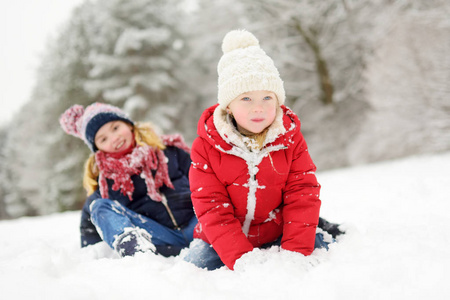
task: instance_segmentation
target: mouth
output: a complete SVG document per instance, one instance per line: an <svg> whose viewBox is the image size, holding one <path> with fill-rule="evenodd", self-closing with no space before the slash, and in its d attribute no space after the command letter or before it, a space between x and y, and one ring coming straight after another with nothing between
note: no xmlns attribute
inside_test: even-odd
<svg viewBox="0 0 450 300"><path fill-rule="evenodd" d="M115 148L117 151L119 149L124 145L125 141L121 141Z"/></svg>
<svg viewBox="0 0 450 300"><path fill-rule="evenodd" d="M256 122L257 123L265 121L264 120L264 118L255 118L250 120L253 122Z"/></svg>

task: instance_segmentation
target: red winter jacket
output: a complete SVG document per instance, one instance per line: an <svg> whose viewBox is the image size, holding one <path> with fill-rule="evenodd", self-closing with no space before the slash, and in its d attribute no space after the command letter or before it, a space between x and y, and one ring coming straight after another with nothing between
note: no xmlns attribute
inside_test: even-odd
<svg viewBox="0 0 450 300"><path fill-rule="evenodd" d="M275 240L282 235L281 245L283 249L299 252L305 255L311 254L314 248L315 235L321 202L319 198L320 187L315 176L316 168L311 159L304 139L300 131L300 122L297 116L289 109L282 105L278 111L276 119L269 129L264 147L260 150L251 151L246 147L245 140L235 128L226 113L215 105L205 110L198 124L198 135L193 144L191 153L192 163L189 175L192 201L199 222L194 233L194 238L200 238L212 245L225 265L232 269L237 259L254 248Z"/></svg>

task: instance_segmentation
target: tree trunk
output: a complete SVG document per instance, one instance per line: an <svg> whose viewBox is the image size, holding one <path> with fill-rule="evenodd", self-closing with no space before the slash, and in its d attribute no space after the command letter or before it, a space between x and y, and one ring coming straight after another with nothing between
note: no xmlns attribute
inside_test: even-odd
<svg viewBox="0 0 450 300"><path fill-rule="evenodd" d="M321 100L324 104L328 105L333 103L334 88L331 80L330 75L327 64L325 60L322 56L320 47L314 38L305 31L301 25L299 20L295 20L295 26L298 31L312 51L315 58L316 67L320 88L322 93Z"/></svg>
<svg viewBox="0 0 450 300"><path fill-rule="evenodd" d="M8 215L6 208L6 205L4 201L4 195L1 191L1 186L0 188L0 220L10 219L9 213Z"/></svg>

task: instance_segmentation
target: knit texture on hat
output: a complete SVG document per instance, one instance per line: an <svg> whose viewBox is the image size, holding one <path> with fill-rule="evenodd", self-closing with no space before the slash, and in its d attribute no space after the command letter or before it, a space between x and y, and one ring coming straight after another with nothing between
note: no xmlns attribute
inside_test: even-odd
<svg viewBox="0 0 450 300"><path fill-rule="evenodd" d="M220 60L218 66L218 102L222 109L226 109L230 102L241 94L252 91L263 90L274 92L277 96L280 105L283 105L285 101L285 91L278 71L274 64L273 60L260 48L258 39L250 32L243 30L235 30L229 32L223 39L222 47L223 55Z"/></svg>
<svg viewBox="0 0 450 300"><path fill-rule="evenodd" d="M106 123L119 120L126 122L132 125L134 124L133 122L124 111L117 107L111 105L100 103L94 103L84 108L80 105L74 105L65 111L60 117L59 121L62 128L66 133L82 139L87 145L92 152L94 152L98 150L95 145L95 136L98 130Z"/></svg>

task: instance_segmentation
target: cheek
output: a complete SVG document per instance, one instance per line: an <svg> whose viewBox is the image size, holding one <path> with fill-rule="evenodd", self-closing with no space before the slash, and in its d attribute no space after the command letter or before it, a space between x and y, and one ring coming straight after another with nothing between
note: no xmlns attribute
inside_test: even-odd
<svg viewBox="0 0 450 300"><path fill-rule="evenodd" d="M267 110L267 115L269 119L272 119L272 121L275 119L277 108L276 106L270 106Z"/></svg>
<svg viewBox="0 0 450 300"><path fill-rule="evenodd" d="M247 119L246 117L246 113L241 110L237 110L239 111L233 112L234 120L235 118L236 122L241 123L245 123L243 122Z"/></svg>
<svg viewBox="0 0 450 300"><path fill-rule="evenodd" d="M130 132L129 130L128 134L128 138L130 142L132 142L134 138L134 136L131 130Z"/></svg>
<svg viewBox="0 0 450 300"><path fill-rule="evenodd" d="M132 131L127 127L124 126L123 129L122 127L119 133L121 136L125 136L128 137L132 135Z"/></svg>

